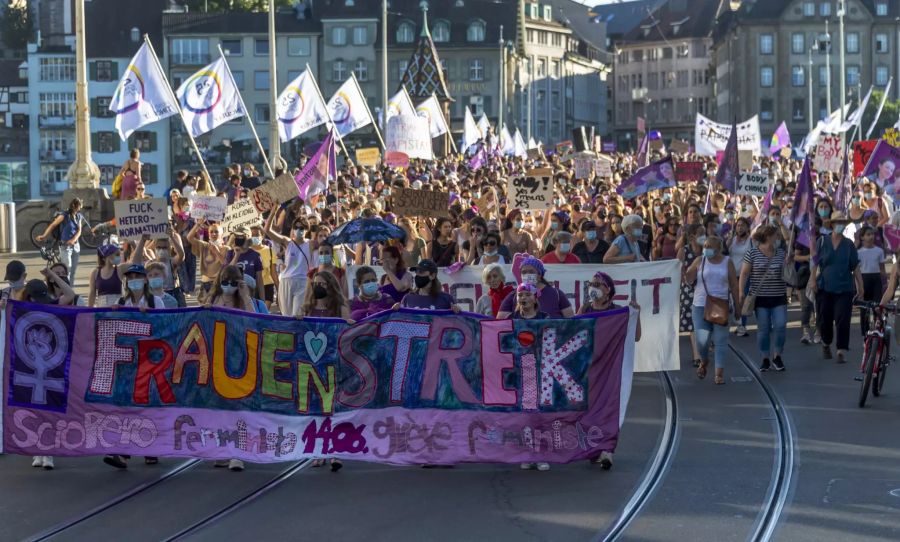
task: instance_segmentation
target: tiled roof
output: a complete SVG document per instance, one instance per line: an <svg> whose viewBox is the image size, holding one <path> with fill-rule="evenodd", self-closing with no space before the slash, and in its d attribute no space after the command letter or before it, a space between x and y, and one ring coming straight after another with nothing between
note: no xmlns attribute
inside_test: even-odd
<svg viewBox="0 0 900 542"><path fill-rule="evenodd" d="M622 37L623 42L661 41L693 37L707 37L711 36L715 21L714 15L719 4L719 0L669 0L650 13L634 28Z"/></svg>
<svg viewBox="0 0 900 542"><path fill-rule="evenodd" d="M86 53L89 58L124 58L133 56L139 47L144 34L148 34L158 54L163 55L162 38L162 12L168 5L167 0L92 0L85 4ZM132 28L137 28L140 36L137 42L132 40Z"/></svg>

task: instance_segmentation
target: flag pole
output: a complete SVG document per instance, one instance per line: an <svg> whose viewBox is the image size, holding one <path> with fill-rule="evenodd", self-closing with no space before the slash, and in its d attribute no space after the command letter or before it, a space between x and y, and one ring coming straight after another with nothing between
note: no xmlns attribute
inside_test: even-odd
<svg viewBox="0 0 900 542"><path fill-rule="evenodd" d="M275 175L267 156L265 150L262 145L255 127L253 123L252 114L247 108L239 89L235 88L235 90L239 99L241 106L245 112L250 128L261 154L265 165L270 175L274 180ZM231 72L226 57L220 43L218 47L221 57L230 74ZM270 111L270 122L272 122L272 116L278 113Z"/></svg>
<svg viewBox="0 0 900 542"><path fill-rule="evenodd" d="M372 124L375 130L377 136L382 147L385 152L386 150L386 146L381 134L377 126L377 123L368 105L368 101L364 99L363 101L366 107L367 111L369 115L372 120ZM355 76L355 72L351 72L351 76L356 86L360 96L365 96L362 91ZM387 112L385 110L385 118Z"/></svg>
<svg viewBox="0 0 900 542"><path fill-rule="evenodd" d="M444 122L448 134L450 134L449 139L455 155L460 153L459 152L452 136L452 133L450 129L450 124L448 119L444 115L443 109L439 106L440 113ZM436 103L440 104L436 97L436 93L432 92L432 96L435 100ZM444 150L446 151L446 147Z"/></svg>
<svg viewBox="0 0 900 542"><path fill-rule="evenodd" d="M308 63L306 63L306 70L309 74L320 98L325 105L325 111L329 122L334 129L333 132L336 135L342 149L347 159L350 160L350 156L344 144L343 139L333 120L329 109L320 89L315 76Z"/></svg>
<svg viewBox="0 0 900 542"><path fill-rule="evenodd" d="M182 110L181 105L168 80L166 73L163 69L156 54L148 34L144 34L144 41L148 46L158 69L165 81L165 87L176 105L178 112L186 131L188 137L202 169L211 184L212 178L209 173L197 144L193 136L191 129L188 125Z"/></svg>

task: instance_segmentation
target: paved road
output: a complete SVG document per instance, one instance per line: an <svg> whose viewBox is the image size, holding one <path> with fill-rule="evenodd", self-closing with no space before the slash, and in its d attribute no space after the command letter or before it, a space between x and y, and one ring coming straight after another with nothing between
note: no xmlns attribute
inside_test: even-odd
<svg viewBox="0 0 900 542"><path fill-rule="evenodd" d="M466 465L443 471L349 462L339 474L304 466L268 490L182 540L262 539L407 540L465 541L470 540L602 540L639 489L643 488L661 449L666 449L667 409L676 409L671 452L660 464L658 483L621 534L621 540L654 541L683 540L717 541L748 540L768 515L774 489L783 488L786 497L771 539L814 542L900 540L900 371L889 377L883 397L874 398L864 410L857 409L856 363L841 365L821 359L819 347L799 344L799 330L792 326L785 355L788 371L760 375L774 393L771 397L739 356L756 362L755 337L733 338L725 387L694 377L686 338L680 346L684 369L668 374L675 395L669 396L663 375L638 375L614 468L607 472L583 463L555 467L549 472L521 471L514 466ZM293 465L251 465L242 474L213 469L210 463L168 459L150 468L136 461L127 472L112 470L95 458L59 459L53 473L30 468L30 458L0 455L0 540L26 540L132 492L134 496L57 534L52 540L166 540L262 488ZM792 474L781 483L777 475L784 466L782 450L793 443ZM83 265L76 283L77 290L85 286L89 265ZM41 262L26 257L30 276L35 277ZM784 405L788 426L780 424L776 406ZM859 356L860 340L855 331L852 355Z"/></svg>

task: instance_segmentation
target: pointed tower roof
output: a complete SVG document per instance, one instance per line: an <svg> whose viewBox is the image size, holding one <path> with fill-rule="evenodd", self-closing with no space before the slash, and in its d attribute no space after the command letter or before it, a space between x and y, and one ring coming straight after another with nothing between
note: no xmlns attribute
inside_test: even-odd
<svg viewBox="0 0 900 542"><path fill-rule="evenodd" d="M427 3L422 2L423 18L423 27L418 44L401 79L400 86L405 87L412 98L417 101L425 100L433 94L441 101L454 101L450 94L441 66L440 60L429 30L427 18Z"/></svg>

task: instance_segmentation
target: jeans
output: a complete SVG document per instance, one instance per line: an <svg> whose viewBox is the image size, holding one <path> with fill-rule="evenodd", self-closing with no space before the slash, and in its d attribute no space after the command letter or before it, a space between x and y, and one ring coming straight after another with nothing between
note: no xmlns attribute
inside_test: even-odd
<svg viewBox="0 0 900 542"><path fill-rule="evenodd" d="M715 347L715 369L723 369L729 341L729 327L726 325L719 325L708 322L704 319L704 307L692 306L692 318L696 342L701 358L702 362L708 362L708 350L711 337Z"/></svg>
<svg viewBox="0 0 900 542"><path fill-rule="evenodd" d="M774 356L780 355L783 351L786 337L787 313L787 305L781 305L771 308L755 307L755 314L758 326L757 343L760 353L763 358L770 358L771 349L771 336L774 335Z"/></svg>
<svg viewBox="0 0 900 542"><path fill-rule="evenodd" d="M60 261L68 267L68 277L70 285L74 287L76 270L79 262L80 250L80 246L77 242L74 246L65 245L65 244L60 245Z"/></svg>
<svg viewBox="0 0 900 542"><path fill-rule="evenodd" d="M836 349L845 351L849 349L850 322L852 313L852 301L854 296L854 292L834 293L820 290L818 299L819 315L819 325L823 345L830 346L836 335Z"/></svg>
<svg viewBox="0 0 900 542"><path fill-rule="evenodd" d="M801 304L801 327L809 329L812 315L815 309L815 303L809 299L809 298L806 294L806 290L804 289L799 291Z"/></svg>

